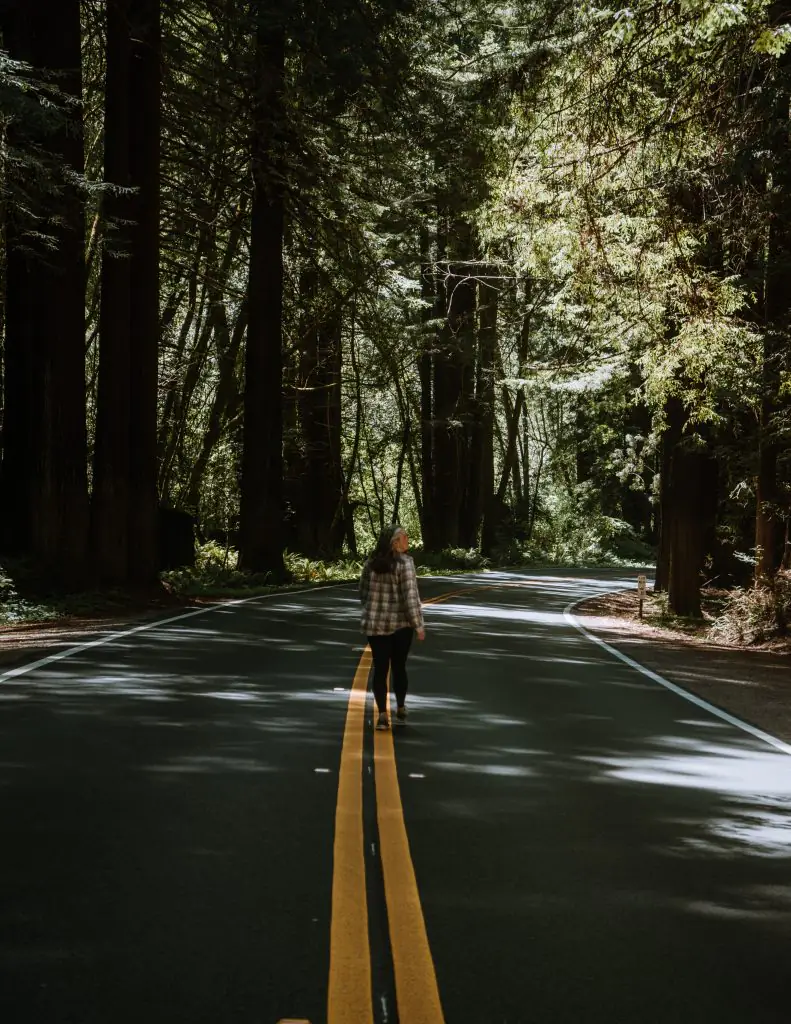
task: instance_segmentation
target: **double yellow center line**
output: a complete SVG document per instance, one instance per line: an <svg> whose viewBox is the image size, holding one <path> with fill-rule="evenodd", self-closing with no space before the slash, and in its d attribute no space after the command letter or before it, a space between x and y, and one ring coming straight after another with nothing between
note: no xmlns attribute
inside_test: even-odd
<svg viewBox="0 0 791 1024"><path fill-rule="evenodd" d="M367 647L359 662L349 699L341 759L335 827L327 1023L332 1024L374 1024L363 828L363 758L367 683L371 664L371 651ZM406 831L391 731L374 733L374 760L378 833L397 998L399 1024L445 1024L441 1002ZM455 591L424 603L438 603L464 592Z"/></svg>
<svg viewBox="0 0 791 1024"><path fill-rule="evenodd" d="M371 663L371 650L366 647L356 672L349 700L342 750L335 824L330 951L330 967L327 1024L373 1024L368 912L366 890L363 827L363 746L367 681Z"/></svg>

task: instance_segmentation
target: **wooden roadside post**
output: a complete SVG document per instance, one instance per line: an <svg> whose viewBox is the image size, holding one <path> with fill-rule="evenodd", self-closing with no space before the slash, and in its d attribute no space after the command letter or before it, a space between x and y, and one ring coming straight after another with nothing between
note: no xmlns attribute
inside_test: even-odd
<svg viewBox="0 0 791 1024"><path fill-rule="evenodd" d="M639 606L639 618L643 620L643 609L646 592L647 579L645 575L638 575L637 587Z"/></svg>

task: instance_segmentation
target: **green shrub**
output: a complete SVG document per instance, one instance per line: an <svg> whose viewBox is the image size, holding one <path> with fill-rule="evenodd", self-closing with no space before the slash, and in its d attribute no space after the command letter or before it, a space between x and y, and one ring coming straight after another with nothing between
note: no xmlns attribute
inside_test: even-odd
<svg viewBox="0 0 791 1024"><path fill-rule="evenodd" d="M289 552L285 552L284 559L287 571L294 582L308 583L341 582L359 578L362 566L360 561L351 559L332 561L312 560L306 556Z"/></svg>
<svg viewBox="0 0 791 1024"><path fill-rule="evenodd" d="M522 561L534 564L550 564L560 566L612 566L645 565L653 562L655 553L652 547L637 537L632 527L625 521L596 512L579 511L573 514L568 507L561 506L554 510L554 519L547 516L535 526L531 540L522 546Z"/></svg>
<svg viewBox="0 0 791 1024"><path fill-rule="evenodd" d="M238 551L213 541L197 546L195 566L176 569L162 574L162 579L173 591L182 596L244 596L252 592L271 589L273 583L266 574L252 574L238 569Z"/></svg>
<svg viewBox="0 0 791 1024"><path fill-rule="evenodd" d="M233 548L227 547L215 541L208 541L207 543L197 546L195 568L199 571L215 571L236 570L238 563L238 552Z"/></svg>
<svg viewBox="0 0 791 1024"><path fill-rule="evenodd" d="M786 636L791 618L791 570L780 570L769 585L739 588L729 597L724 612L712 623L711 636L727 643L741 643L754 644Z"/></svg>
<svg viewBox="0 0 791 1024"><path fill-rule="evenodd" d="M476 549L449 548L436 553L427 553L418 548L413 553L417 569L425 574L432 572L451 571L466 571L486 569L492 563Z"/></svg>
<svg viewBox="0 0 791 1024"><path fill-rule="evenodd" d="M27 579L32 573L32 567L22 560L7 560L0 567L0 624L11 624L52 620L60 617L64 613L57 605L57 601L46 599L42 600L24 596L20 593L18 581Z"/></svg>

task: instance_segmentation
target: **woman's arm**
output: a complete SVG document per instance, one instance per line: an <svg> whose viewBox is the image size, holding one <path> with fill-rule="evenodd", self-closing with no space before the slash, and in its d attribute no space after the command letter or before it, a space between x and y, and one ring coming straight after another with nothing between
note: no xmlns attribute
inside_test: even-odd
<svg viewBox="0 0 791 1024"><path fill-rule="evenodd" d="M416 630L420 631L424 630L424 622L421 602L413 559L408 556L402 556L399 577L399 585L401 597L406 615L410 623Z"/></svg>

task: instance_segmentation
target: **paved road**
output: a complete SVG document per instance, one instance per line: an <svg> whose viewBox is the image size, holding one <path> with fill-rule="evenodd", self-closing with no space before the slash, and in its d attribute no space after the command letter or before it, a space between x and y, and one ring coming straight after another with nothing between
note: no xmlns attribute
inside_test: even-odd
<svg viewBox="0 0 791 1024"><path fill-rule="evenodd" d="M398 1021L396 991L401 992L401 1024L422 1024L402 994L434 977L447 1024L711 1024L787 1022L791 1013L791 758L669 692L592 644L562 617L565 606L618 580L577 575L487 576L420 583L426 597L459 592L428 609L429 638L412 657L412 720L393 740L401 806L382 815L387 754L365 729L361 761L354 761L351 687L361 656L353 591L331 590L226 608L147 630L0 682L0 803L3 906L0 916L0 1018L4 1024L271 1024L283 1018L326 1022L332 917L339 914L339 878L352 862L332 863L337 823L352 820L339 805L339 772L358 772L367 913L372 1019ZM424 920L429 958L407 980L414 922ZM402 819L409 839L407 855L390 834ZM406 883L413 869L421 899L415 908ZM405 932L391 931L407 910ZM380 857L393 864L382 878Z"/></svg>

